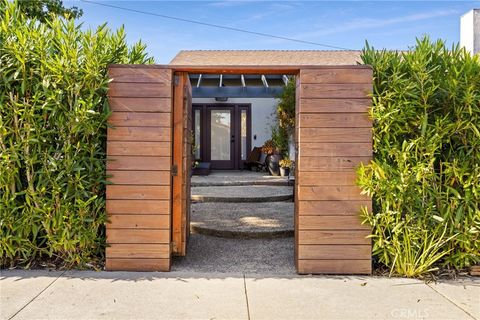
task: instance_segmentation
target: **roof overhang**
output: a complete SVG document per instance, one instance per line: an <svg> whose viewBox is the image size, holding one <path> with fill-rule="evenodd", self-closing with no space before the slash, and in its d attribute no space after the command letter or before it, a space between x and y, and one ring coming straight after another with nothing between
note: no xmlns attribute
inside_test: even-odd
<svg viewBox="0 0 480 320"><path fill-rule="evenodd" d="M216 66L194 65L174 65L170 64L166 65L134 65L130 64L126 65L118 64L113 64L108 67L115 68L115 67L144 68L152 68L171 69L175 72L202 73L203 74L266 74L293 75L298 74L301 69L371 69L371 66L365 65L288 65L282 65L260 66L256 65L234 66Z"/></svg>

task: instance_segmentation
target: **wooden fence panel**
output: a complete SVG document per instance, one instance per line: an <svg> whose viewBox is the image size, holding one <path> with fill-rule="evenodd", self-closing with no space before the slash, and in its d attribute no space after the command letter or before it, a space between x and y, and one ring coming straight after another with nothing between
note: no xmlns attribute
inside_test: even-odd
<svg viewBox="0 0 480 320"><path fill-rule="evenodd" d="M171 160L172 122L172 70L151 66L136 66L120 65L110 67L109 75L113 79L109 86L109 102L112 113L109 119L109 128L107 134L107 174L111 183L107 186L106 205L109 222L107 226L106 270L170 271L171 243Z"/></svg>
<svg viewBox="0 0 480 320"><path fill-rule="evenodd" d="M369 227L361 224L360 211L363 205L371 210L371 200L361 193L355 182L356 177L355 170L360 163L366 163L372 158L372 123L368 116L368 110L371 100L368 96L372 89L372 71L369 67L359 66L357 67L343 67L311 69L300 70L297 86L296 135L298 149L297 158L295 195L296 203L295 207L296 263L298 273L357 274L371 274L371 242L367 237L370 232Z"/></svg>

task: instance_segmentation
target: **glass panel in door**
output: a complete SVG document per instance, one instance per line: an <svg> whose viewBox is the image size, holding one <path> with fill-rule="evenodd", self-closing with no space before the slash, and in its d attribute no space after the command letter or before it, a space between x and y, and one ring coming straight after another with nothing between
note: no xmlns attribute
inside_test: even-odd
<svg viewBox="0 0 480 320"><path fill-rule="evenodd" d="M241 141L241 160L246 160L247 158L247 110L241 110L240 125L241 131L240 129Z"/></svg>
<svg viewBox="0 0 480 320"><path fill-rule="evenodd" d="M210 159L213 161L231 161L231 112L229 109L222 110L211 110L210 117Z"/></svg>
<svg viewBox="0 0 480 320"><path fill-rule="evenodd" d="M201 146L201 110L197 109L193 112L195 112L194 119L195 123L194 124L194 156L196 160L200 159L201 155L200 151L203 146Z"/></svg>

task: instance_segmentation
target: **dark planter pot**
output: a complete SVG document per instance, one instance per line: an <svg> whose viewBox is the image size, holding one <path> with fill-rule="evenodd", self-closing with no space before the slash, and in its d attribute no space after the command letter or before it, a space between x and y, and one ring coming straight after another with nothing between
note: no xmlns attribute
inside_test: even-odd
<svg viewBox="0 0 480 320"><path fill-rule="evenodd" d="M278 155L270 155L268 158L267 162L268 164L268 169L271 175L274 176L278 176L280 175L280 171L279 162L281 157Z"/></svg>
<svg viewBox="0 0 480 320"><path fill-rule="evenodd" d="M282 177L289 176L290 170L290 168L286 167L287 168L281 167L280 168L280 174Z"/></svg>
<svg viewBox="0 0 480 320"><path fill-rule="evenodd" d="M209 175L210 173L210 163L204 162L200 162L197 167L192 168L192 171L193 175Z"/></svg>

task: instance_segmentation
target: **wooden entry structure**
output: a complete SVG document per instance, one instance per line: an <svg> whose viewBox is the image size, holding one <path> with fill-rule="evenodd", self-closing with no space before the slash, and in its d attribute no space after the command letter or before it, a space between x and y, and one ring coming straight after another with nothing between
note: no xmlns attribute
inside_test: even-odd
<svg viewBox="0 0 480 320"><path fill-rule="evenodd" d="M112 79L109 88L109 101L112 112L107 135L107 173L112 184L107 186L107 213L109 217L107 232L106 270L169 271L172 254L185 255L189 226L189 163L191 155L191 108L191 89L188 82L188 73L245 74L288 74L297 76L297 99L296 122L297 159L295 193L295 262L298 273L371 274L371 244L367 236L370 230L361 224L359 213L362 206L371 207L371 200L362 194L355 184L355 167L362 162L368 162L372 155L371 121L368 116L372 86L372 72L369 66L270 66L235 67L209 66L111 65L108 73Z"/></svg>

